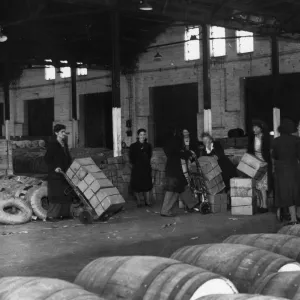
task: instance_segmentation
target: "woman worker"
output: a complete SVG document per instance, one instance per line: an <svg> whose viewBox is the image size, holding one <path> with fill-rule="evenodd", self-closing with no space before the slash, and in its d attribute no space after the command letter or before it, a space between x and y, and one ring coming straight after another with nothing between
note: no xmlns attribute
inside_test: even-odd
<svg viewBox="0 0 300 300"><path fill-rule="evenodd" d="M130 161L132 165L131 182L131 187L135 194L137 201L137 206L140 207L141 205L141 196L144 196L145 203L147 206L151 206L150 196L150 192L153 186L152 181L151 156L152 158L152 146L147 142L145 129L139 129L137 132L137 141L130 146L129 155Z"/></svg>
<svg viewBox="0 0 300 300"><path fill-rule="evenodd" d="M280 219L280 212L281 208L288 207L290 212L291 220L289 224L298 224L297 216L299 218L300 197L299 190L299 174L300 146L300 141L299 137L291 135L295 130L293 121L286 119L281 122L281 124L278 129L280 136L274 139L272 147L272 157L274 161L275 181L275 204L278 209L277 215ZM297 213L295 212L297 207Z"/></svg>
<svg viewBox="0 0 300 300"><path fill-rule="evenodd" d="M49 143L46 154L44 158L48 167L48 192L49 208L47 212L47 218L49 221L53 220L60 218L70 217L70 207L72 203L72 199L71 195L65 195L64 191L69 186L62 174L60 173L61 171L66 172L72 162L70 154L67 143L67 138L66 129L65 125L57 124L54 127L55 140Z"/></svg>
<svg viewBox="0 0 300 300"><path fill-rule="evenodd" d="M259 159L268 163L268 170L262 178L256 182L256 189L258 192L259 208L259 212L264 213L268 212L267 203L267 192L271 187L272 172L272 167L270 149L270 136L269 132L265 123L259 120L254 120L252 123L252 132L249 136L248 146L248 150L247 152L255 156Z"/></svg>

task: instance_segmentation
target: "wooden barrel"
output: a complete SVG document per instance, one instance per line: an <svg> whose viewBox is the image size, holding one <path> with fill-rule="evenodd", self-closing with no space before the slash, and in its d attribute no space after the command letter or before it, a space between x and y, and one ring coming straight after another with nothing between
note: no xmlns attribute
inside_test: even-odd
<svg viewBox="0 0 300 300"><path fill-rule="evenodd" d="M233 284L227 279L203 269L194 267L171 259L158 257L146 256L133 256L129 257L103 257L96 260L87 265L79 274L74 282L85 289L109 300L121 299L125 300L156 299L170 299L193 300L212 293L227 294L238 293Z"/></svg>
<svg viewBox="0 0 300 300"><path fill-rule="evenodd" d="M257 294L268 295L278 297L284 297L290 299L297 300L295 299L300 299L300 272L285 272L281 273L277 273L271 274L262 280L259 285L255 287L252 292Z"/></svg>
<svg viewBox="0 0 300 300"><path fill-rule="evenodd" d="M248 294L235 294L231 295L211 295L202 297L196 300L283 300L288 298L282 298L271 296L267 296Z"/></svg>
<svg viewBox="0 0 300 300"><path fill-rule="evenodd" d="M247 234L245 235L233 235L226 239L223 243L238 244L247 245L255 247L262 249L285 256L300 262L300 238L293 236L281 234Z"/></svg>
<svg viewBox="0 0 300 300"><path fill-rule="evenodd" d="M278 232L280 234L291 235L295 236L300 237L300 225L291 225L289 226L285 226L281 228Z"/></svg>
<svg viewBox="0 0 300 300"><path fill-rule="evenodd" d="M224 244L206 244L202 245L188 246L181 248L174 253L171 258L206 269L226 277L232 281L236 286L240 293L249 293L252 286L254 286L265 277L272 273L281 272L288 270L300 270L300 264L286 257L264 250L249 246L228 244L222 243Z"/></svg>
<svg viewBox="0 0 300 300"><path fill-rule="evenodd" d="M45 300L49 299L62 300L87 300L85 299L94 300L105 300L98 296L89 292L74 284L64 281L57 279L46 278L36 277L4 277L0 279L0 299L13 300L28 300L26 299L35 300Z"/></svg>

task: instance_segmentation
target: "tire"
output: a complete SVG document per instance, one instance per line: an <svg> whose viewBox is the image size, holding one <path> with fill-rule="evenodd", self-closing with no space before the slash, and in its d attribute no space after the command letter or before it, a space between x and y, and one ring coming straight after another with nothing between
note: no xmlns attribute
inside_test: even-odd
<svg viewBox="0 0 300 300"><path fill-rule="evenodd" d="M47 215L47 208L43 207L43 200L48 197L48 188L45 186L41 186L33 192L30 202L32 209L34 213L39 219L44 220L46 219Z"/></svg>
<svg viewBox="0 0 300 300"><path fill-rule="evenodd" d="M209 214L211 212L211 208L209 203L207 202L202 202L200 205L200 212L203 214Z"/></svg>
<svg viewBox="0 0 300 300"><path fill-rule="evenodd" d="M26 223L30 221L32 216L32 211L28 204L27 204L23 201L20 199L16 199L10 198L10 199L2 201L0 201L0 223L2 224L13 225L17 225ZM16 208L17 212L16 214L8 213L10 212L8 212L4 210L11 207Z"/></svg>
<svg viewBox="0 0 300 300"><path fill-rule="evenodd" d="M88 210L84 210L80 213L79 218L80 222L83 224L92 224L93 222L93 217L92 213Z"/></svg>
<svg viewBox="0 0 300 300"><path fill-rule="evenodd" d="M26 199L26 195L28 192L33 186L31 185L27 186L29 185L26 185L22 186L17 190L15 194L15 198Z"/></svg>
<svg viewBox="0 0 300 300"><path fill-rule="evenodd" d="M72 203L70 209L70 213L73 218L77 218L81 216L80 215L84 210L83 205L82 207L81 203L77 204Z"/></svg>
<svg viewBox="0 0 300 300"><path fill-rule="evenodd" d="M40 188L40 186L34 186L30 188L27 192L25 196L25 202L29 204L30 206L31 204L31 199L33 194L36 190Z"/></svg>

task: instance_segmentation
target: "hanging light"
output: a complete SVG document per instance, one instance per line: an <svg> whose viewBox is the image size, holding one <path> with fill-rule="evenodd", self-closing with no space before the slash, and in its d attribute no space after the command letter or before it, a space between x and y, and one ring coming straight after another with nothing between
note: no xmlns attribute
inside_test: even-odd
<svg viewBox="0 0 300 300"><path fill-rule="evenodd" d="M2 27L0 27L0 42L6 42L8 38L7 36L2 33Z"/></svg>
<svg viewBox="0 0 300 300"><path fill-rule="evenodd" d="M162 56L158 51L157 53L154 57L155 62L156 61L158 61L162 60Z"/></svg>
<svg viewBox="0 0 300 300"><path fill-rule="evenodd" d="M139 9L143 11L152 11L153 9L151 5L149 4L147 0L144 0L140 2L140 4Z"/></svg>

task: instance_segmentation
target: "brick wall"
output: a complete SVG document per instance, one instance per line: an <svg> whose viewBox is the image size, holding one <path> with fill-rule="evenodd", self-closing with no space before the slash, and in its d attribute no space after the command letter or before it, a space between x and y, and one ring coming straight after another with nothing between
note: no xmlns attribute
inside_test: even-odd
<svg viewBox="0 0 300 300"><path fill-rule="evenodd" d="M159 62L152 60L158 49L154 48L141 56L138 71L134 74L121 77L122 129L122 138L128 145L136 139L135 131L141 127L148 128L149 110L149 88L159 86L197 82L199 89L198 136L203 131L203 100L202 77L202 60L184 62L184 43L161 48L159 52L164 58ZM237 127L245 128L245 113L243 87L245 77L267 75L271 75L271 51L269 39L255 38L254 53L238 55L236 51L236 39L226 39L226 46L227 54L225 58L211 60L212 115L213 134L217 137L225 137L229 129ZM19 136L27 134L26 117L24 110L24 100L54 97L55 101L55 122L66 123L71 134L77 127L71 123L71 88L70 79L62 79L58 78L54 81L45 81L44 76L44 70L26 70L18 85L12 88L10 93L11 99L11 111L10 134ZM88 76L78 77L77 87L78 95L78 103L80 95L89 93L106 92L111 90L111 78L109 73L104 71L89 71ZM281 41L279 45L280 55L280 73L300 72L300 44L286 41ZM157 38L156 44L181 41L184 36L184 27L173 27ZM133 125L133 137L127 137L125 123L127 119L132 119ZM235 32L231 30L226 30L227 36L234 36ZM70 138L69 142L71 147L75 145L75 139ZM3 94L0 90L0 102L3 102Z"/></svg>

